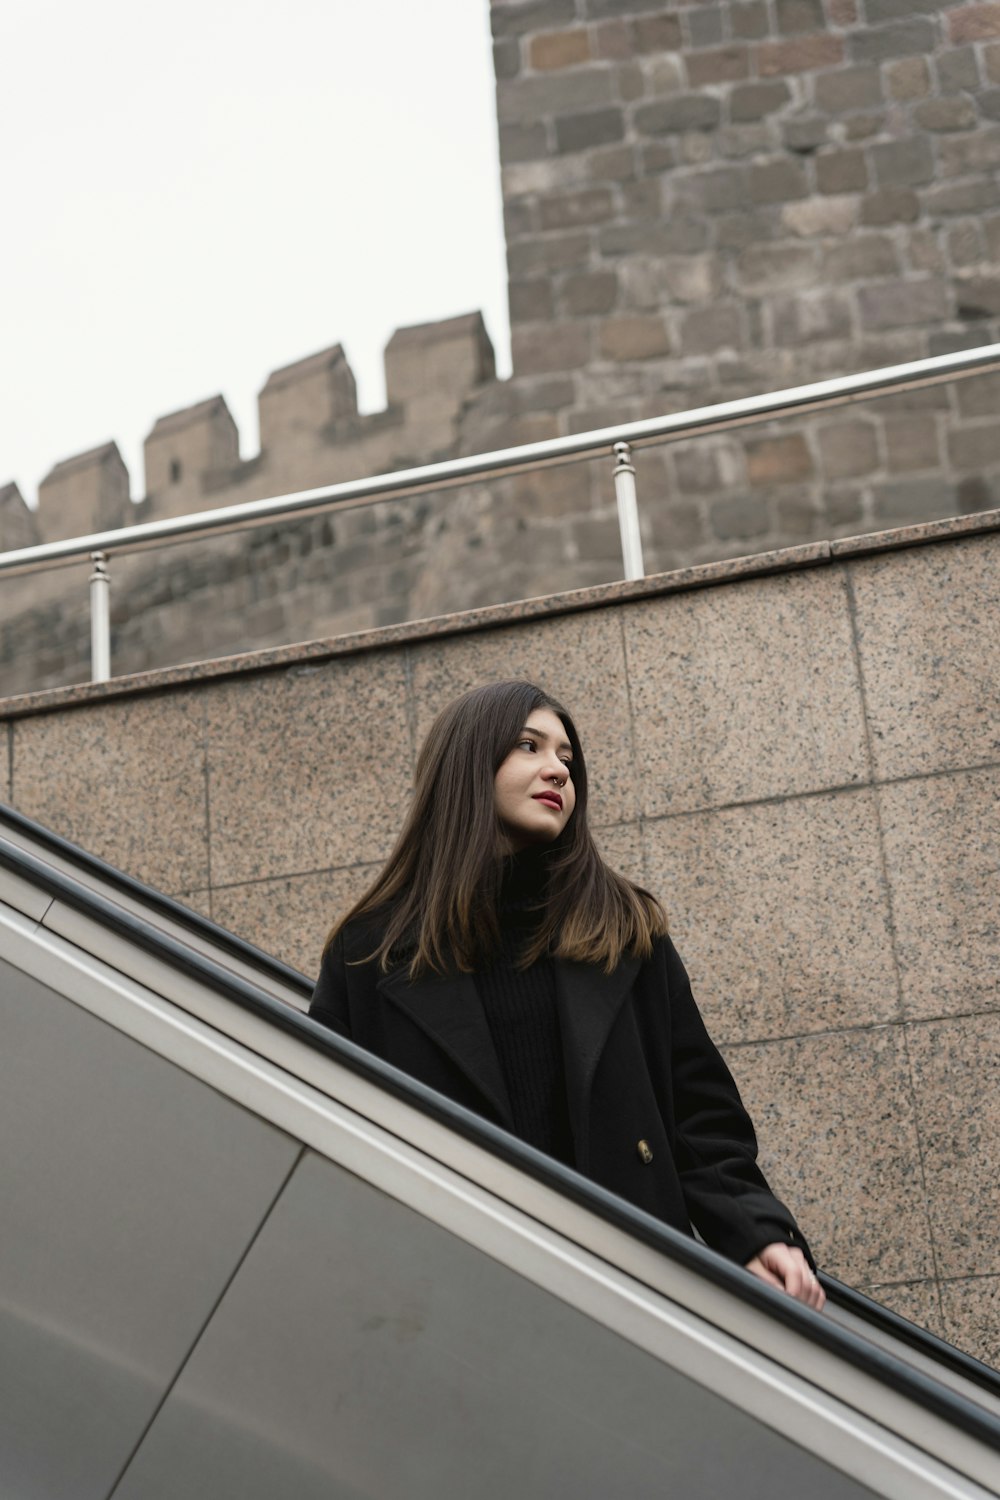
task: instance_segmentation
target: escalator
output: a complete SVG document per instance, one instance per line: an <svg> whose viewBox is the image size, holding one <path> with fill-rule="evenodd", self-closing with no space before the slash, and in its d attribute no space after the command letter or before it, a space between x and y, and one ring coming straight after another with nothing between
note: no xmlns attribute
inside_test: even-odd
<svg viewBox="0 0 1000 1500"><path fill-rule="evenodd" d="M827 1277L828 1310L816 1315L723 1259L308 1020L306 978L5 808L0 814L0 1129L3 1151L0 1239L0 1495L18 1500L285 1500L404 1500L695 1497L972 1497L1000 1493L1000 1375Z"/></svg>

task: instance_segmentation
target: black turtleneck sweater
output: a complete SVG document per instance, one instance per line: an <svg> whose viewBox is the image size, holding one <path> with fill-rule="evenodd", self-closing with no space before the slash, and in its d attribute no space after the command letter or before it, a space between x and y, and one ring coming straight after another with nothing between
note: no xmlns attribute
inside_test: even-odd
<svg viewBox="0 0 1000 1500"><path fill-rule="evenodd" d="M524 971L513 966L537 930L541 912L531 910L545 900L548 846L533 846L504 858L498 915L501 929L500 951L478 969L475 979L509 1093L516 1133L529 1144L570 1165L574 1162L552 960L544 956Z"/></svg>

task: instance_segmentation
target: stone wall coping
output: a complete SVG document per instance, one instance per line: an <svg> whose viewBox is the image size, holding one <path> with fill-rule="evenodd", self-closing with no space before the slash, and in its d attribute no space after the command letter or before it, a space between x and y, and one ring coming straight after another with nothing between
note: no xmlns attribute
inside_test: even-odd
<svg viewBox="0 0 1000 1500"><path fill-rule="evenodd" d="M385 626L338 636L122 676L103 683L76 684L0 699L0 722L53 711L256 672L281 669L404 644L501 627L520 621L573 613L634 600L719 586L766 575L804 570L840 561L1000 531L1000 509L828 541L821 541L682 568L629 581L625 580Z"/></svg>

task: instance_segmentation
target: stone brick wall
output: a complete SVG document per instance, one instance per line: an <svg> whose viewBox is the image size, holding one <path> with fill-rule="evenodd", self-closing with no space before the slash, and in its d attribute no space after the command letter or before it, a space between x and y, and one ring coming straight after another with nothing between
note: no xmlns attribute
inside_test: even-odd
<svg viewBox="0 0 1000 1500"><path fill-rule="evenodd" d="M221 397L159 420L146 442L146 497L129 508L127 476L113 443L58 466L42 487L38 519L43 537L86 532L103 517L173 515L646 416L1000 340L1000 5L941 0L492 0L514 369L512 380L495 381L492 351L478 315L397 333L386 350L388 409L359 416L351 372L338 345L272 374L260 396L262 451L241 461L232 420ZM609 460L488 485L114 564L113 666L120 673L610 581L621 575L621 557ZM992 507L1000 501L1000 377L987 378L638 453L636 463L647 572ZM87 676L86 567L2 586L0 691L10 693ZM21 545L31 526L9 485L0 508L0 547Z"/></svg>
<svg viewBox="0 0 1000 1500"><path fill-rule="evenodd" d="M63 690L32 706L0 705L0 798L313 974L328 925L365 887L389 852L409 802L415 754L437 710L470 685L512 674L540 681L577 715L591 778L592 816L605 857L661 896L710 1028L723 1046L758 1125L766 1167L831 1271L990 1361L1000 1361L1000 1089L1000 938L995 917L1000 818L1000 749L992 707L1000 700L1000 635L986 628L1000 605L1000 512L975 536L966 520L873 541L705 567L676 577L455 617L435 629L413 625L195 672L176 671L144 684Z"/></svg>
<svg viewBox="0 0 1000 1500"><path fill-rule="evenodd" d="M492 0L515 378L565 382L558 430L580 430L992 342L1000 336L1000 5L941 0L678 0ZM1000 496L1000 431L994 419L1000 387L994 382L897 398L744 437L707 439L648 458L647 495L671 516L668 531L687 560L981 509Z"/></svg>

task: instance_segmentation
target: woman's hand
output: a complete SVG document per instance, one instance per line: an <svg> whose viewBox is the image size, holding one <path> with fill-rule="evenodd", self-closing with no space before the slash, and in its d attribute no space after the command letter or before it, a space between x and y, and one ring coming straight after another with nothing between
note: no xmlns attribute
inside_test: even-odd
<svg viewBox="0 0 1000 1500"><path fill-rule="evenodd" d="M796 1246L779 1241L767 1245L746 1264L746 1269L762 1280L796 1298L816 1310L821 1310L825 1303L825 1294L818 1280L810 1268L803 1252Z"/></svg>

